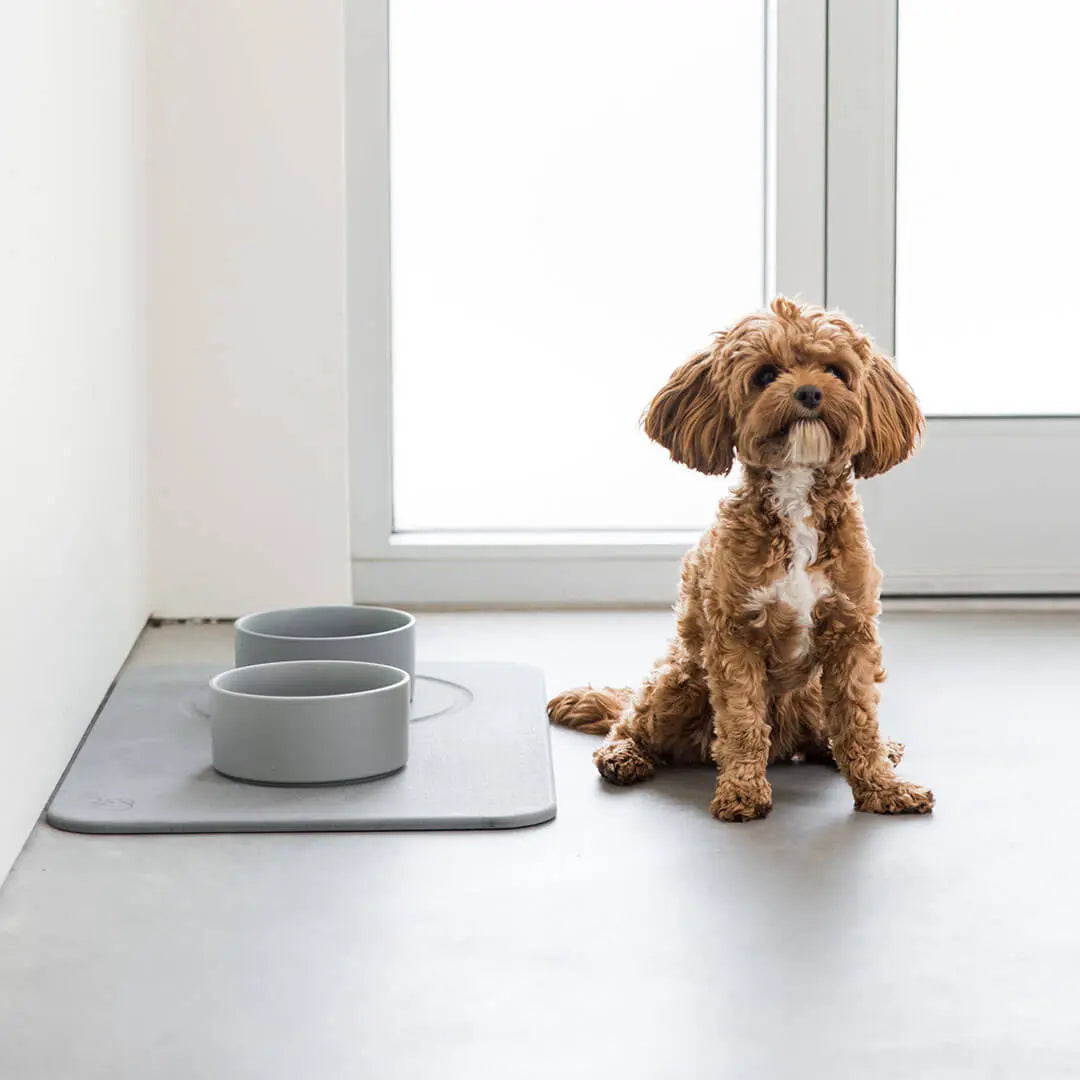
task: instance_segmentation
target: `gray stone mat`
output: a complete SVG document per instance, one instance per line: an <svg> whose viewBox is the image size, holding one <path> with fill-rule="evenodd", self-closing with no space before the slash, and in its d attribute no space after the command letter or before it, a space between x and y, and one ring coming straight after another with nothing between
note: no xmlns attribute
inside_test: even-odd
<svg viewBox="0 0 1080 1080"><path fill-rule="evenodd" d="M224 668L220 665L190 664L136 669L122 674L47 809L47 822L62 830L93 833L145 833L477 829L528 826L554 818L556 809L543 678L539 669L505 663L433 663L419 666L413 704L409 761L401 772L371 781L325 786L263 786L226 779L211 768L207 681Z"/></svg>

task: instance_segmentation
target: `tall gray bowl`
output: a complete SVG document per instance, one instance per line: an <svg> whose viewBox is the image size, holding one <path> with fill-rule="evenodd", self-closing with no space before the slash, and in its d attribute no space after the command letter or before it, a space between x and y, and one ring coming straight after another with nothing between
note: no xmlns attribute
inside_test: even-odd
<svg viewBox="0 0 1080 1080"><path fill-rule="evenodd" d="M323 784L371 778L393 772L405 766L408 757L409 679L405 671L385 665L339 660L300 660L237 667L216 676L210 681L210 707L213 765L216 770L233 779L272 784Z"/></svg>
<svg viewBox="0 0 1080 1080"><path fill-rule="evenodd" d="M237 666L292 660L349 660L390 665L406 671L412 683L415 676L415 618L407 612L385 607L341 605L328 605L264 611L243 616L235 623L235 661Z"/></svg>

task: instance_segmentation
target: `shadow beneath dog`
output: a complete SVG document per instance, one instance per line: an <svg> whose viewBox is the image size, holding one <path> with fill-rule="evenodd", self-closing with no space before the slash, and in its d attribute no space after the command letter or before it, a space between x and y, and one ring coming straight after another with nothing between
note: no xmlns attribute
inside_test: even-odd
<svg viewBox="0 0 1080 1080"><path fill-rule="evenodd" d="M693 877L693 889L715 890L740 911L740 934L764 948L776 945L777 936L817 960L856 953L880 927L877 913L890 890L890 877L902 862L904 849L917 839L913 831L932 827L932 817L918 815L891 817L855 812L848 784L836 769L818 764L786 763L770 767L767 774L773 789L773 809L765 819L743 823L716 822L708 812L717 774L711 766L661 768L649 782L622 788L600 781L609 797L641 799L641 813L659 812L665 820L654 823L657 830L672 830L679 872ZM809 949L806 934L814 937Z"/></svg>
<svg viewBox="0 0 1080 1080"><path fill-rule="evenodd" d="M612 784L597 778L605 797L620 798L648 792L665 803L706 815L715 789L717 773L714 766L702 764L685 766L660 766L652 779L636 784L624 786ZM774 814L779 810L820 807L824 799L834 804L837 791L845 792L850 802L850 793L846 783L833 766L789 762L770 765L767 775L773 789Z"/></svg>

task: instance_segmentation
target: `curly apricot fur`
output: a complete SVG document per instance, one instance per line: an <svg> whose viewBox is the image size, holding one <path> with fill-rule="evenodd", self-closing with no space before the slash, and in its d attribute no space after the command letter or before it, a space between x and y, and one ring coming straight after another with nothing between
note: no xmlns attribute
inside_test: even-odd
<svg viewBox="0 0 1080 1080"><path fill-rule="evenodd" d="M851 785L856 809L888 814L929 812L934 800L930 790L896 778L903 745L883 739L877 725L878 685L885 679L877 630L880 578L866 534L852 478L881 474L911 455L923 431L923 418L910 387L862 333L842 315L778 298L767 312L752 314L715 338L714 346L677 369L643 415L645 431L678 461L708 474L724 474L739 460L743 479L720 504L716 521L684 559L675 638L639 690L584 687L555 696L548 706L552 722L607 736L593 757L602 776L618 784L651 778L657 765L713 762L719 771L711 812L724 821L746 821L765 816L772 807L766 765L787 759L835 763ZM796 392L807 385L821 391L819 404L808 408Z"/></svg>

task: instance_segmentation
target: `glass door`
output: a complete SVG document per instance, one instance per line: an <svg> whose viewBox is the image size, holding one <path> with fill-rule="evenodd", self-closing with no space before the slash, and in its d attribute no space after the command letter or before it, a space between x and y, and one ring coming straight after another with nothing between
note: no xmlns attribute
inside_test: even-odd
<svg viewBox="0 0 1080 1080"><path fill-rule="evenodd" d="M1080 591L1080 370L1071 333L1080 287L1080 140L1076 119L1080 82L1074 44L1080 29L1080 7L1047 0L973 6L965 0L905 0L861 5L835 0L830 5L830 120L842 134L830 151L829 177L843 185L873 163L888 172L889 142L895 153L895 262L887 249L888 214L863 208L865 248L848 243L859 230L859 209L830 202L830 242L835 230L847 265L830 252L828 300L866 322L916 389L929 420L925 444L919 456L893 473L863 485L863 498L889 593L1063 593ZM878 115L887 114L890 80L894 125L860 117L851 93L881 100Z"/></svg>
<svg viewBox="0 0 1080 1080"><path fill-rule="evenodd" d="M639 415L676 366L711 343L713 333L764 302L775 280L793 280L793 267L815 263L815 299L823 299L824 0L520 0L357 0L347 6L347 111L354 586L357 598L440 603L656 603L674 597L682 555L709 522L731 479L701 476L674 463L640 431Z"/></svg>
<svg viewBox="0 0 1080 1080"><path fill-rule="evenodd" d="M681 556L707 523L728 482L677 467L638 430L638 414L672 369L726 323L778 291L842 309L864 326L911 380L930 419L923 451L904 466L860 486L888 594L1080 594L1080 373L1069 335L1077 284L1080 66L1073 59L1080 7L1047 0L973 5L967 0L552 0L459 0L357 0L347 6L349 249L354 575L357 598L418 603L657 603L673 598Z"/></svg>
<svg viewBox="0 0 1080 1080"><path fill-rule="evenodd" d="M637 417L671 370L709 342L711 332L764 302L765 24L761 0L718 5L711 0L522 0L391 0L389 7L389 78L393 455L393 529L398 535L481 533L698 529L709 519L719 494L716 481L669 466L666 453L641 436Z"/></svg>

